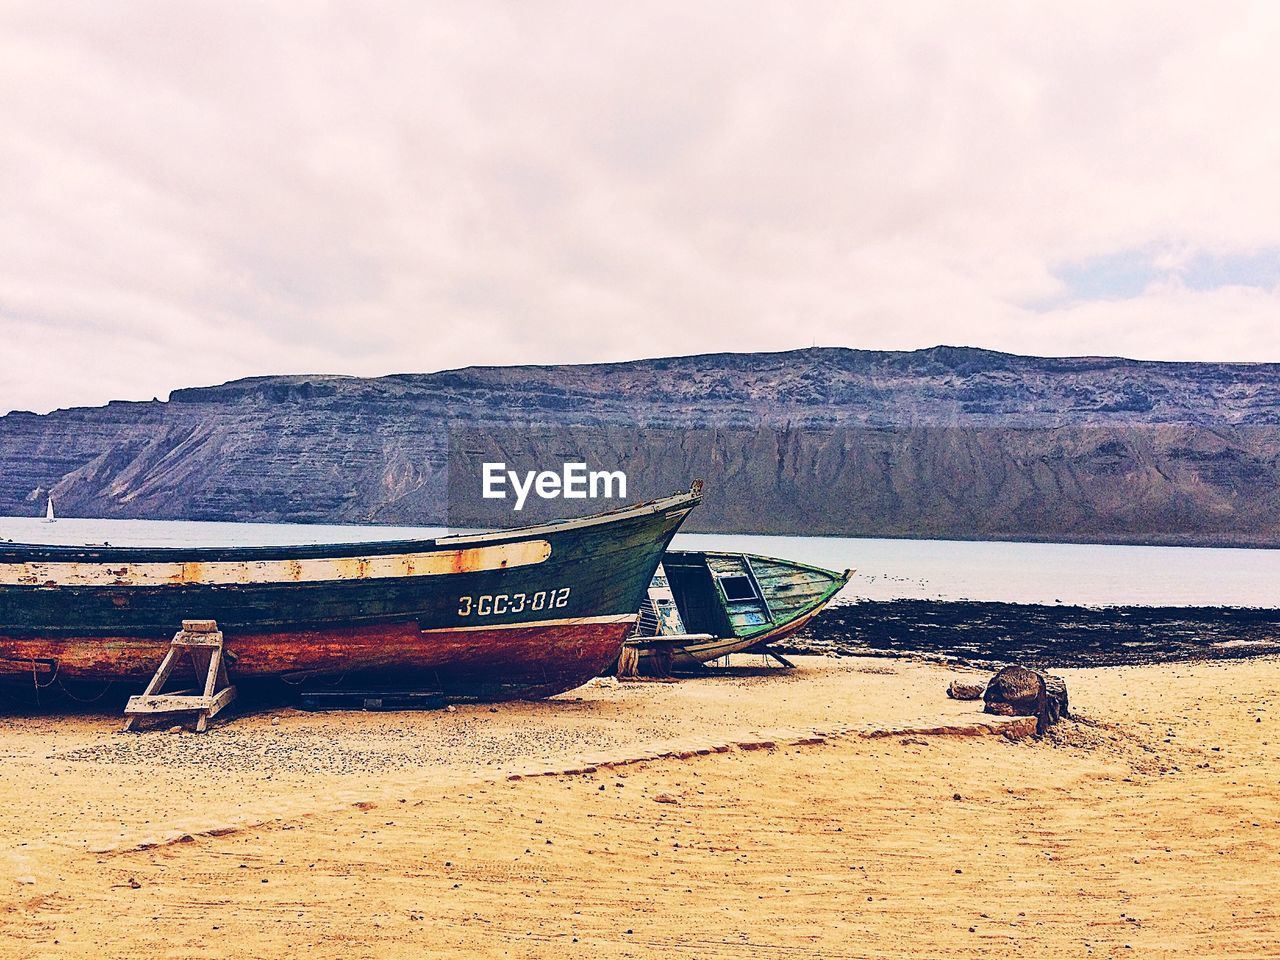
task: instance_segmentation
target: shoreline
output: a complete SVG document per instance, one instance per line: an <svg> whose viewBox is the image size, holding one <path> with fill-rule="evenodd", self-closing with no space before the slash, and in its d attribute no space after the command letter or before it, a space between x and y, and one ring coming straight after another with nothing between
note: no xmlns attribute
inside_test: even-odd
<svg viewBox="0 0 1280 960"><path fill-rule="evenodd" d="M902 600L838 602L820 611L803 629L770 646L785 655L833 658L873 658L984 670L1017 664L1039 670L1090 669L1166 664L1247 661L1280 656L1280 609L1235 607L1088 607L1079 605L906 599ZM140 692L140 684L109 682L67 692L56 681L33 690L31 682L11 676L0 681L0 717L37 716L44 714L92 715L104 707L117 710L130 695ZM291 688L241 683L241 702L255 713L294 708ZM684 681L702 675L690 672L679 677Z"/></svg>
<svg viewBox="0 0 1280 960"><path fill-rule="evenodd" d="M782 653L847 656L938 656L959 662L1017 663L1034 668L1094 667L1250 659L1280 654L1280 609L1241 607L1091 607L1078 605L908 599L883 601L864 600L833 605L821 611L805 628L776 646Z"/></svg>

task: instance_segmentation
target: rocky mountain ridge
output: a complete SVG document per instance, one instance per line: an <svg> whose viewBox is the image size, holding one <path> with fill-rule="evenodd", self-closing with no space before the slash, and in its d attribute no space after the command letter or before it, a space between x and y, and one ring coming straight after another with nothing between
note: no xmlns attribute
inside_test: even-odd
<svg viewBox="0 0 1280 960"><path fill-rule="evenodd" d="M755 425L762 422L802 425L851 425L1052 426L1121 423L1280 424L1280 364L1175 363L1105 358L1034 358L971 348L942 346L918 351L872 351L822 347L781 353L719 354L652 359L622 363L551 366L474 367L429 374L405 374L374 378L303 376L252 378L218 386L177 390L171 396L172 403L283 402L318 400L478 407L487 415L516 420L540 412L587 422L642 423L646 425Z"/></svg>
<svg viewBox="0 0 1280 960"><path fill-rule="evenodd" d="M631 498L667 493L703 475L709 494L689 529L790 533L1272 545L1280 539L1280 364L1167 363L1104 358L1033 358L970 348L940 347L905 353L824 348L769 354L721 354L590 365L491 367L369 378L322 375L262 377L174 391L168 400L0 417L0 512L37 513L51 491L63 513L89 516L381 523L503 522L481 510L475 466L490 456L533 467L579 458L629 472ZM548 516L564 506L560 501L539 507Z"/></svg>

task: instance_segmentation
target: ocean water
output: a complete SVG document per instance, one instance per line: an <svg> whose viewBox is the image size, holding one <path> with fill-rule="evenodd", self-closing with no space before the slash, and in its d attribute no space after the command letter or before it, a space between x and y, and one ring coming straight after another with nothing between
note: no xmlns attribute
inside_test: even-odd
<svg viewBox="0 0 1280 960"><path fill-rule="evenodd" d="M1280 550L1129 546L1112 545L855 538L691 535L677 537L677 546L705 549L726 549L785 557L835 569L857 570L841 598L973 600L995 602L1095 605L1280 607Z"/></svg>
<svg viewBox="0 0 1280 960"><path fill-rule="evenodd" d="M677 535L674 547L750 552L786 558L835 569L857 570L841 599L940 599L1097 605L1190 606L1244 606L1280 608L1280 550L1121 546L1037 543L703 534ZM173 546L196 545L269 545L430 538L447 533L443 528L339 525L258 524L63 518L52 524L30 517L0 517L0 538L20 542Z"/></svg>

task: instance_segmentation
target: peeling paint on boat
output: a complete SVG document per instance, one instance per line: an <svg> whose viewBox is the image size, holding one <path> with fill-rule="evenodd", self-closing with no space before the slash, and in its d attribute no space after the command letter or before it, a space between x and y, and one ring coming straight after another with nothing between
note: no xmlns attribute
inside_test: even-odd
<svg viewBox="0 0 1280 960"><path fill-rule="evenodd" d="M303 583L428 576L495 570L540 564L551 556L551 544L542 538L527 541L463 549L361 557L243 561L107 563L81 562L33 562L0 564L0 584L55 587L70 586L151 586L212 584Z"/></svg>

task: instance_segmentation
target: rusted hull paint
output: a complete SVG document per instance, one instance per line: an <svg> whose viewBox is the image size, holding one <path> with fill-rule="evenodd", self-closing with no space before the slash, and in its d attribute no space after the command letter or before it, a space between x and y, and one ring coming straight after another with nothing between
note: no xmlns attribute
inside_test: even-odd
<svg viewBox="0 0 1280 960"><path fill-rule="evenodd" d="M493 699L546 696L578 686L595 676L614 659L633 621L623 616L576 622L553 621L526 626L477 629L420 630L415 621L335 629L239 634L225 638L236 678L245 681L281 678L291 681L346 679L364 684L430 687L454 696ZM0 637L8 665L9 679L31 678L33 666L54 662L58 678L69 684L106 681L142 682L148 679L168 648L168 641L119 637L74 637L51 640ZM38 677L41 686L52 682L48 672Z"/></svg>

